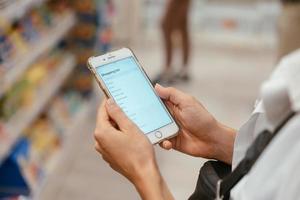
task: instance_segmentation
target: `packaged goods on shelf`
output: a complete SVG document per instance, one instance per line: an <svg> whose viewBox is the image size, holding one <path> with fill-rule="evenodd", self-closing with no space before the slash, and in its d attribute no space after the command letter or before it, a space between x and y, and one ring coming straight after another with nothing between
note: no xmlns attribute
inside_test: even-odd
<svg viewBox="0 0 300 200"><path fill-rule="evenodd" d="M62 92L60 96L59 96L54 99L49 107L49 109L47 112L47 114L49 118L55 126L61 133L65 133L66 132L67 124L71 124L71 122L74 116L80 111L82 103L83 103L84 99L83 99L81 94L74 90L70 90L66 91L66 90Z"/></svg>
<svg viewBox="0 0 300 200"><path fill-rule="evenodd" d="M66 157L65 149L72 145L72 141L69 137L80 133L76 130L85 123L85 119L90 111L89 98L92 93L92 78L85 65L88 57L100 53L98 49L107 50L110 46L112 35L109 19L102 15L113 14L108 0L71 1L67 0L14 0L6 1L3 5L4 0L0 0L0 177L0 200L4 197L8 199L34 199L40 191L62 157ZM69 4L75 6L78 10L78 23L73 11ZM7 12L11 10L24 10L18 14ZM13 194L9 192L12 188L16 189ZM65 37L69 31L72 37ZM103 9L99 15L99 8ZM77 24L74 30L70 29ZM108 6L102 8L103 4Z"/></svg>
<svg viewBox="0 0 300 200"><path fill-rule="evenodd" d="M79 22L75 25L71 35L70 44L70 49L72 49L77 58L78 66L74 75L70 81L76 89L78 89L84 96L88 96L92 93L93 83L93 79L90 73L86 67L86 62L89 57L102 53L109 50L112 38L112 31L110 27L110 21L113 10L111 1L103 0L91 0L83 1L77 0L72 2L73 7L76 11L76 15ZM104 16L109 15L108 18Z"/></svg>
<svg viewBox="0 0 300 200"><path fill-rule="evenodd" d="M42 87L45 82L50 78L49 74L55 70L63 56L63 52L56 50L46 56L48 57L42 57L39 61L34 64L28 69L20 80L0 99L0 119L5 120L9 119L20 107L26 106L30 106L34 101L37 97L37 93L40 87Z"/></svg>
<svg viewBox="0 0 300 200"><path fill-rule="evenodd" d="M25 130L23 135L13 148L12 153L4 162L0 167L0 175L3 171L3 167L7 167L7 162L13 162L16 167L15 168L21 175L17 178L24 180L23 190L27 192L19 193L19 195L34 195L35 191L39 190L46 177L51 173L53 161L60 155L63 148L64 141L68 134L73 134L66 130L68 130L77 116L77 113L83 109L81 105L84 105L84 101L79 93L75 91L65 91L57 96L50 104L47 110L29 127ZM12 175L4 177L8 179L1 180L0 183L4 182L8 182ZM16 185L12 184L5 187L13 187ZM2 195L0 191L0 197Z"/></svg>
<svg viewBox="0 0 300 200"><path fill-rule="evenodd" d="M0 54L1 68L10 67L15 67L7 64L10 60L30 51L34 43L39 39L48 34L48 31L59 22L59 16L62 16L63 12L58 13L56 10L50 8L44 5L33 9L22 18L16 21L12 24L8 26L0 22L0 41L1 39ZM9 68L4 70L10 70ZM67 10L64 11L67 12Z"/></svg>
<svg viewBox="0 0 300 200"><path fill-rule="evenodd" d="M19 83L18 81L16 90L15 87L4 95L1 100L0 113L0 133L1 138L0 143L0 165L7 155L9 155L11 147L16 143L21 136L23 131L35 120L44 109L47 104L59 90L75 65L75 58L69 54L59 50L57 50L53 53L49 53L48 57L41 58L43 64L36 64L34 68L27 71ZM56 66L53 65L57 62Z"/></svg>
<svg viewBox="0 0 300 200"><path fill-rule="evenodd" d="M102 3L98 3L98 12L100 13L99 16L100 27L97 34L98 37L96 49L97 50L101 52L107 52L111 49L112 39L113 41L112 19L114 19L115 9L114 5L112 0L107 0L105 3L101 2Z"/></svg>
<svg viewBox="0 0 300 200"><path fill-rule="evenodd" d="M13 50L14 50L12 42L6 33L6 28L4 24L0 21L0 76L3 75L5 68L4 61L8 60L13 54Z"/></svg>
<svg viewBox="0 0 300 200"><path fill-rule="evenodd" d="M63 142L67 132L66 131L69 127L70 123L79 111L80 111L83 101L79 94L74 91L70 91L66 94L62 94L55 98L53 102L50 104L49 109L45 111L45 112L25 133L25 137L29 138L31 142L32 146L32 150L31 157L38 162L42 171L43 169L45 174L48 173L47 161L49 161L62 147ZM39 183L44 180L40 179L34 178L35 182ZM68 123L57 123L63 121ZM77 107L74 110L74 104ZM61 108L65 108L62 112Z"/></svg>
<svg viewBox="0 0 300 200"><path fill-rule="evenodd" d="M25 179L20 164L19 166L19 161L23 158L27 158L28 156L29 147L30 145L28 140L24 138L23 138L18 141L18 143L10 155L0 167L0 177L1 175L0 184L1 190L0 195L0 199L10 200L11 199L12 200L21 195L27 196L30 195L30 187Z"/></svg>
<svg viewBox="0 0 300 200"><path fill-rule="evenodd" d="M4 162L0 167L0 173L7 170L6 168L10 166L6 163L15 166L15 172L10 172L9 176L4 177L0 182L0 184L5 185L2 187L6 188L7 196L17 196L21 194L24 195L29 195L31 188L35 187L43 178L45 174L45 166L47 162L55 153L60 146L60 143L57 131L55 129L47 118L44 116L39 119L29 128L15 145L10 155ZM16 193L12 189L16 187L17 181L9 184L10 180L14 173L21 174L16 178L24 182L23 188L24 189L17 191L21 193ZM0 196L3 196L2 191L1 189ZM6 182L6 185L2 184ZM10 195L9 192L13 192Z"/></svg>
<svg viewBox="0 0 300 200"><path fill-rule="evenodd" d="M0 18L5 20L6 21L11 22L13 21L21 18L31 9L39 6L47 0L0 0L0 7L1 11L0 14Z"/></svg>

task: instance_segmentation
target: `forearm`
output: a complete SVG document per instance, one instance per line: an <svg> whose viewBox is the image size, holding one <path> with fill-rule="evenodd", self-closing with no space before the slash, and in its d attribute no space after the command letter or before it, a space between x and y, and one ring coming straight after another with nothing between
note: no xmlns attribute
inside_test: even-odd
<svg viewBox="0 0 300 200"><path fill-rule="evenodd" d="M231 164L232 162L233 153L235 137L236 137L236 130L233 129L222 124L218 123L218 130L217 128L218 134L216 134L215 142L214 147L215 145L215 159L222 161L228 164Z"/></svg>
<svg viewBox="0 0 300 200"><path fill-rule="evenodd" d="M165 182L159 172L158 168L149 167L148 169L143 172L143 175L139 176L139 178L134 181L134 184L142 199L145 200L154 200L152 199L159 200L174 200L174 199Z"/></svg>

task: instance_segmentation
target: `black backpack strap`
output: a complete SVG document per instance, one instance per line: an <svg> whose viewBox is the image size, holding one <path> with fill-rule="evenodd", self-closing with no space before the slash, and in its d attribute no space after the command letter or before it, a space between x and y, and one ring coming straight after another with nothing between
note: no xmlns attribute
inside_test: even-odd
<svg viewBox="0 0 300 200"><path fill-rule="evenodd" d="M287 118L281 122L279 126L274 130L273 135L270 131L266 130L259 134L252 144L248 149L244 158L232 172L227 176L223 179L218 181L217 188L217 198L215 199L229 199L231 189L249 172L256 161L270 142L277 134L287 123L296 113L292 112L293 113L289 114Z"/></svg>

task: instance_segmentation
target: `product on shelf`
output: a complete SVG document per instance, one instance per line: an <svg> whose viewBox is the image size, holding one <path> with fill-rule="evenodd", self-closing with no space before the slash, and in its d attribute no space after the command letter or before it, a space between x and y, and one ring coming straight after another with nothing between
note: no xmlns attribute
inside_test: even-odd
<svg viewBox="0 0 300 200"><path fill-rule="evenodd" d="M30 186L30 190L37 187L43 179L47 173L46 169L47 163L55 154L59 150L60 146L60 141L59 134L44 114L36 122L25 131L23 138L21 138L14 148L12 155L15 159L27 184ZM26 144L26 148L24 148L24 143ZM7 160L11 160L10 156ZM6 161L5 160L4 165Z"/></svg>
<svg viewBox="0 0 300 200"><path fill-rule="evenodd" d="M71 2L74 8L75 8L78 21L72 32L70 40L70 47L77 58L78 66L76 69L76 73L74 73L70 82L72 82L73 87L80 91L84 96L88 96L91 94L93 86L93 78L90 73L86 67L86 63L88 58L94 55L103 53L110 50L112 38L113 36L111 26L111 20L113 12L113 8L112 1L106 0L88 0L84 1L76 0Z"/></svg>
<svg viewBox="0 0 300 200"><path fill-rule="evenodd" d="M16 145L11 154L0 167L0 189L1 187L0 195L0 199L6 200L10 200L17 199L18 196L21 195L27 196L30 195L30 187L24 177L22 168L20 164L20 161L25 159L28 158L29 148L30 144L27 138L21 138Z"/></svg>
<svg viewBox="0 0 300 200"><path fill-rule="evenodd" d="M23 107L32 105L38 97L38 91L49 78L52 78L51 74L55 71L57 67L65 55L62 51L58 50L53 50L55 51L50 52L47 56L43 57L29 68L18 82L12 86L0 100L0 120L7 120L16 113L19 109Z"/></svg>
<svg viewBox="0 0 300 200"><path fill-rule="evenodd" d="M82 95L78 92L74 90L63 90L60 95L54 99L48 109L47 114L49 118L55 126L57 130L58 130L62 133L65 133L67 128L70 128L66 125L68 125L72 124L72 121L74 117L81 108L81 106L84 100L83 101Z"/></svg>
<svg viewBox="0 0 300 200"><path fill-rule="evenodd" d="M98 9L100 13L99 15L100 27L98 34L98 42L97 47L96 49L101 52L107 52L111 49L111 45L113 37L112 22L112 20L114 17L115 10L114 5L112 0L106 0L105 3L98 3Z"/></svg>
<svg viewBox="0 0 300 200"><path fill-rule="evenodd" d="M12 42L8 36L7 33L8 29L4 22L0 20L0 78L6 70L5 68L6 66L4 62L4 61L8 59L12 56L13 52L13 46Z"/></svg>
<svg viewBox="0 0 300 200"><path fill-rule="evenodd" d="M76 118L77 113L79 112L84 101L80 93L73 90L66 91L62 91L49 105L48 108L31 126L27 128L22 137L14 147L11 154L0 167L0 173L4 171L3 167L6 167L8 163L14 162L15 170L8 172L14 174L7 174L7 179L1 180L7 183L8 179L12 177L19 170L22 176L17 176L24 181L23 188L28 187L26 193L19 191L19 194L25 195L29 195L28 190L33 194L35 190L38 190L41 184L45 179L45 177L51 173L52 165L63 149L62 148L65 138L69 136L66 134L73 134L68 131L70 129ZM0 199L2 194L0 190ZM14 185L10 185L12 188Z"/></svg>
<svg viewBox="0 0 300 200"><path fill-rule="evenodd" d="M46 178L52 171L55 164L64 152L63 148L69 136L75 131L71 127L82 121L82 118L87 111L86 99L90 96L92 89L92 77L86 67L86 59L92 55L98 54L100 47L107 50L110 46L112 35L108 18L104 24L104 12L98 13L99 8L106 9L103 5L110 1L104 0L73 1L67 0L30 0L26 1L18 0L0 0L0 12L3 6L6 11L12 8L25 10L20 15L12 16L0 13L0 175L0 199L6 196L7 200L28 199L18 196L23 194L31 199L39 192ZM68 4L74 4L78 9L79 22L69 40L63 37L73 24L74 20L72 13ZM68 81L67 77L73 68L68 66L63 69L64 66L74 62L73 56L65 48L73 49L77 56L78 66ZM8 195L11 188L18 189ZM3 22L2 16L10 19ZM69 23L64 27L65 21ZM43 2L42 5L36 2ZM62 38L64 42L59 42ZM12 181L17 179L17 183Z"/></svg>
<svg viewBox="0 0 300 200"><path fill-rule="evenodd" d="M0 19L0 78L5 75L6 72L17 66L9 64L22 55L30 52L37 45L39 45L35 43L44 36L47 35L49 36L49 31L59 22L59 18L65 13L69 11L68 6L62 6L62 2L57 4L61 6L54 6L53 2L51 0L48 6L44 4L38 7L31 8L28 13L24 15L24 17L13 22L12 24L8 25L3 22L4 20Z"/></svg>

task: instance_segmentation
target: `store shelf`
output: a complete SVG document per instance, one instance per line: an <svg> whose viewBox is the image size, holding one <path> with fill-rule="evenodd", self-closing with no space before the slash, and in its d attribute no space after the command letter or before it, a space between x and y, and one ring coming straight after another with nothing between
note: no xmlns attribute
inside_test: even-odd
<svg viewBox="0 0 300 200"><path fill-rule="evenodd" d="M47 0L16 0L12 3L11 3L6 7L2 9L0 9L0 19L7 21L5 22L10 22L14 20L22 17L28 10L34 6L36 6L42 4L42 3Z"/></svg>
<svg viewBox="0 0 300 200"><path fill-rule="evenodd" d="M227 31L204 31L199 34L196 35L197 40L206 42L211 44L237 47L250 48L254 48L273 49L276 47L277 43L277 39L275 34L261 33L263 34L246 34L238 33Z"/></svg>
<svg viewBox="0 0 300 200"><path fill-rule="evenodd" d="M92 110L92 105L91 100L87 100L89 101L84 102L81 107L80 109L75 115L71 121L65 131L63 141L64 141L63 146L60 152L56 153L49 161L47 165L47 167L45 175L45 180L35 188L33 188L33 198L29 198L35 200L39 200L44 188L45 188L48 182L55 174L55 171L58 167L60 162L61 163L67 159L71 152L74 147L73 148L74 141L78 136L78 135L83 133L79 131L85 126L86 120L90 114Z"/></svg>
<svg viewBox="0 0 300 200"><path fill-rule="evenodd" d="M39 115L44 109L50 99L54 96L61 86L67 77L71 72L75 66L76 62L74 56L68 55L61 63L58 67L56 71L51 75L49 75L48 81L42 86L38 92L36 101L30 106L19 110L4 126L5 131L9 134L9 140L5 141L5 143L1 144L0 149L0 164L4 158L9 154L11 148L15 143L23 132Z"/></svg>
<svg viewBox="0 0 300 200"><path fill-rule="evenodd" d="M31 64L40 56L47 51L53 48L62 38L70 29L75 23L75 17L73 13L68 13L61 17L57 24L54 27L47 31L48 33L43 36L42 38L35 42L33 46L28 48L29 50L28 52L22 55L18 56L10 62L5 64L10 70L5 73L4 77L1 77L0 84L0 97L13 85Z"/></svg>

